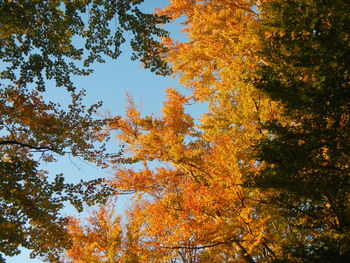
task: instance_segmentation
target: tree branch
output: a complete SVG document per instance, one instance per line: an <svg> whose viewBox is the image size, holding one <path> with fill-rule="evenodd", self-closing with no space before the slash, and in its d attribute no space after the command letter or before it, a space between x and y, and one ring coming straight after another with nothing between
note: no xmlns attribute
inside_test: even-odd
<svg viewBox="0 0 350 263"><path fill-rule="evenodd" d="M0 141L0 145L17 145L22 147L31 148L29 149L44 150L54 150L50 147L46 146L35 146L24 143L19 142L14 140L6 140L4 141Z"/></svg>
<svg viewBox="0 0 350 263"><path fill-rule="evenodd" d="M166 246L160 246L161 248L172 249L189 249L196 250L208 248L213 247L224 244L226 244L229 242L219 242L212 244L208 245L198 246L174 246L170 247Z"/></svg>

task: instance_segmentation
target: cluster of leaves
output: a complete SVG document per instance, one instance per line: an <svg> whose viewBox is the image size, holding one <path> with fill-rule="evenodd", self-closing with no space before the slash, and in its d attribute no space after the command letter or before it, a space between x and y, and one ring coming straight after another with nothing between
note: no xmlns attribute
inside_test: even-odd
<svg viewBox="0 0 350 263"><path fill-rule="evenodd" d="M67 257L62 259L63 262L75 262L79 263L94 262L105 262L109 263L120 262L130 263L147 262L161 262L162 254L155 250L151 251L149 247L143 246L139 242L141 237L139 229L139 224L130 214L127 226L122 228L121 221L121 216L114 216L114 205L110 203L108 205L100 206L98 210L94 210L84 223L80 220L76 218L70 218L68 230L72 238L72 248L67 253Z"/></svg>
<svg viewBox="0 0 350 263"><path fill-rule="evenodd" d="M84 202L90 205L105 200L107 196L116 192L101 179L75 184L66 183L63 175L52 176L39 168L43 162L54 162L55 158L64 155L82 158L103 167L110 158L117 158L118 154L107 154L102 140L107 138L102 133L107 120L96 120L95 114L101 103L88 107L83 104L85 91L77 92L71 78L75 75L89 75L92 71L91 66L93 62L103 62L106 57L117 58L121 52L120 47L125 40L123 34L128 31L132 33L131 45L134 50L133 59L139 59L151 70L164 75L170 71L161 57L165 49L157 42L157 38L168 34L158 25L167 22L167 17L142 13L138 6L143 0L79 0L75 1L57 0L6 0L0 2L0 59L1 63L0 78L0 179L0 262L5 262L3 255L12 256L19 253L19 247L30 249L32 257L42 256L51 261L57 260L58 254L71 243L66 227L68 221L60 213L65 203L69 202L81 211ZM53 83L58 87L64 87L69 91L63 95L71 98L68 106L62 107L58 104L44 99L48 83Z"/></svg>
<svg viewBox="0 0 350 263"><path fill-rule="evenodd" d="M0 35L0 59L4 64L5 69L0 71L0 78L4 80L10 80L22 87L27 87L28 83L34 82L39 90L45 90L45 79L54 79L57 86L62 86L70 90L74 90L74 85L71 79L71 75L87 75L92 72L90 65L95 61L104 62L104 55L115 59L121 54L120 47L125 40L123 33L130 30L134 36L131 41L131 45L134 50L134 59L141 58L146 67L160 74L166 74L170 71L161 59L162 48L155 37L163 36L167 34L165 30L161 29L156 25L167 22L167 18L155 15L145 14L136 6L143 1L115 0L111 1L89 0L68 1L48 0L7 0L0 3L1 20Z"/></svg>

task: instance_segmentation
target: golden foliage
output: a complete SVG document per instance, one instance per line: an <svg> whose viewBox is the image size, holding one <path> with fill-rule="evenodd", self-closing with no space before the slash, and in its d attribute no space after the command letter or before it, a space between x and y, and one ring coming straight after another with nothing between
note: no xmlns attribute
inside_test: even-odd
<svg viewBox="0 0 350 263"><path fill-rule="evenodd" d="M169 49L167 59L180 79L180 83L193 92L188 98L173 89L168 89L160 118L149 116L143 117L133 104L129 105L125 118L118 118L110 122L110 129L118 131L118 139L125 143L131 161L142 163L141 169L118 167L114 178L111 183L115 187L126 192L133 191L138 197L133 216L139 223L139 232L142 237L139 242L165 256L162 260L148 262L169 262L177 256L181 262L268 262L279 248L275 241L278 237L278 231L269 230L270 218L259 201L264 198L264 193L243 186L246 177L259 171L261 164L256 161L252 146L257 139L267 136L261 129L260 124L277 117L280 108L252 87L251 80L254 76L254 70L261 61L257 53L259 43L256 34L260 24L258 11L259 1L226 0L197 1L193 0L172 0L165 9L157 12L175 19L181 16L185 16L184 30L188 35L188 42L180 43L168 38L162 40ZM189 102L200 103L205 102L209 106L207 111L200 119L195 120L186 112L185 107Z"/></svg>

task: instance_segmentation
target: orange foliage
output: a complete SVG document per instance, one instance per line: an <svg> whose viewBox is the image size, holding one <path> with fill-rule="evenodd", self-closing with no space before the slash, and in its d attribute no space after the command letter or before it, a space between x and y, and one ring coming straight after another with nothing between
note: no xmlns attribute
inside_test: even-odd
<svg viewBox="0 0 350 263"><path fill-rule="evenodd" d="M138 197L132 216L139 223L140 243L166 257L161 260L148 262L176 262L169 260L178 257L181 262L268 262L279 248L276 241L279 234L269 229L270 219L259 201L265 196L257 190L244 187L246 176L258 171L261 165L255 160L252 146L256 140L266 135L260 128L260 124L278 116L278 105L270 101L252 86L250 79L254 77L254 70L261 60L257 54L259 44L256 34L260 24L257 10L261 1L249 0L215 0L207 1L185 0L172 0L164 10L158 10L158 14L166 14L174 19L185 15L184 31L188 33L189 41L185 43L179 43L170 39L164 39L164 44L170 48L166 58L180 79L180 83L194 92L190 97L185 97L173 89L168 89L161 119L149 116L143 117L131 103L126 112L126 118L117 118L110 123L110 128L118 131L118 138L126 144L126 149L130 155L129 161L142 163L142 169L118 167L111 184L121 190L135 192ZM208 112L197 121L184 111L186 104L192 101L196 103L208 102ZM170 254L169 250L176 254Z"/></svg>
<svg viewBox="0 0 350 263"><path fill-rule="evenodd" d="M242 187L244 173L257 169L257 165L241 152L248 145L240 145L231 137L226 135L208 142L207 138L213 138L195 126L190 116L184 113L183 105L177 102L184 97L173 90L169 90L167 96L168 100L163 109L163 118L157 119L148 117L142 118L131 105L128 111L128 117L112 125L120 130L119 138L128 143L130 153L135 160L143 161L143 169L137 170L119 168L112 183L116 188L127 191L131 190L144 197L143 207L135 215L142 223L142 233L149 238L147 245L154 247L167 249L171 248L192 250L221 245L221 252L234 259L249 258L258 256L261 250L271 249L266 242L266 223L268 218L264 218L257 212L260 195L257 191ZM151 169L149 163L154 160L166 165Z"/></svg>
<svg viewBox="0 0 350 263"><path fill-rule="evenodd" d="M70 260L67 262L85 263L90 262L109 262L107 263L117 262L120 258L122 235L122 229L120 225L120 217L115 217L113 211L113 207L103 207L101 205L99 210L93 212L91 216L87 219L88 225L82 225L79 219L74 218L70 218L68 227L69 233L72 239L72 245L71 249L67 251L67 256Z"/></svg>

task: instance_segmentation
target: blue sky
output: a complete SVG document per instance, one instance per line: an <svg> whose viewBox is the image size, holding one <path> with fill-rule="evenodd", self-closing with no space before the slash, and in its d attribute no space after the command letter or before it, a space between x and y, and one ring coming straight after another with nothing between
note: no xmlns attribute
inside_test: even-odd
<svg viewBox="0 0 350 263"><path fill-rule="evenodd" d="M158 76L143 68L139 62L130 60L131 54L129 47L124 45L122 55L116 60L112 60L108 59L105 64L95 64L93 67L94 73L87 77L80 77L75 79L75 84L79 89L83 88L87 90L87 95L85 101L87 105L95 103L98 101L103 101L103 106L101 111L106 110L115 115L123 115L126 103L126 93L132 95L136 104L140 105L144 114L153 114L159 117L166 88L173 87L182 90L175 78L169 78ZM47 165L43 165L43 169L48 169L51 174L64 173L68 180L73 180L82 178L86 180L103 176L110 176L109 171L104 171L78 159L71 160L66 157L59 159L58 163ZM37 263L42 261L38 259L31 260L28 251L23 250L21 255L7 259L7 263ZM48 89L46 96L55 101L61 102L65 100L66 92L62 89L53 87ZM155 7L159 8L163 7L167 4L168 0L146 0L142 7L143 11L152 11ZM186 39L181 35L179 22L166 27L176 39ZM204 106L192 106L191 113L197 117L204 108ZM129 197L119 200L118 208L118 214L122 212ZM112 141L110 147L118 150L118 142ZM73 209L67 208L63 213L74 213Z"/></svg>

